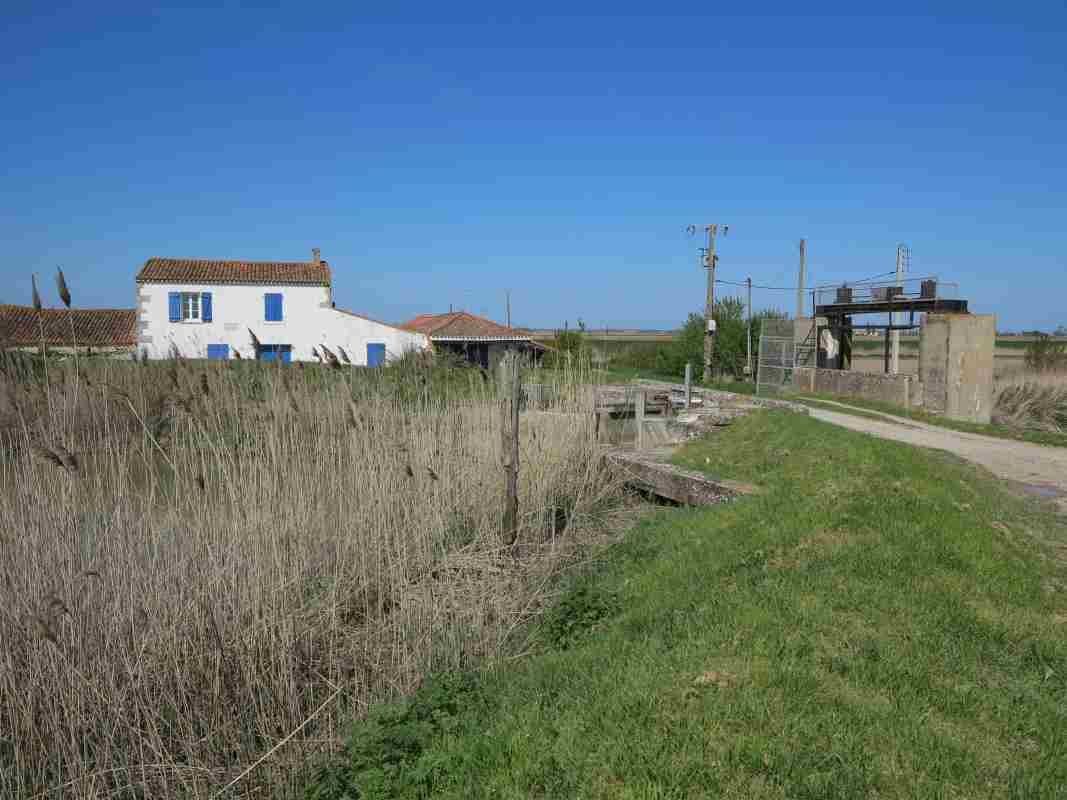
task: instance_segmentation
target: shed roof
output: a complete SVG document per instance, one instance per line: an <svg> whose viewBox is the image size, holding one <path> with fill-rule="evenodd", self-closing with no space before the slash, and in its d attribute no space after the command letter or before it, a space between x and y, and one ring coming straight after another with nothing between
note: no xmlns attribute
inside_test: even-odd
<svg viewBox="0 0 1067 800"><path fill-rule="evenodd" d="M331 286L330 269L326 261L257 261L151 257L145 263L136 276L137 283L235 284L256 285L304 285Z"/></svg>
<svg viewBox="0 0 1067 800"><path fill-rule="evenodd" d="M426 334L434 341L530 341L530 336L525 330L508 327L465 311L459 311L442 314L421 314L405 323L401 327Z"/></svg>
<svg viewBox="0 0 1067 800"><path fill-rule="evenodd" d="M31 306L0 304L0 347L24 347L41 345L43 337L44 345L55 347L87 346L100 347L130 347L135 346L137 313L135 309L45 309L38 311Z"/></svg>

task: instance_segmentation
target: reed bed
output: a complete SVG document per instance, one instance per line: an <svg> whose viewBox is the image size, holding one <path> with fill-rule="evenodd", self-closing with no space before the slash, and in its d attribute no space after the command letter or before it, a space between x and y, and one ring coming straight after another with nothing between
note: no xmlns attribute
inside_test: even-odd
<svg viewBox="0 0 1067 800"><path fill-rule="evenodd" d="M1026 372L997 380L994 389L994 401L993 422L1017 429L1042 431L1054 433L1067 433L1067 370L1044 370Z"/></svg>
<svg viewBox="0 0 1067 800"><path fill-rule="evenodd" d="M563 370L546 380L550 407L522 415L519 529L515 548L500 544L504 477L500 459L502 415L494 383L476 370L443 370L417 358L383 370L336 370L235 363L84 363L4 370L0 408L0 797L282 797L299 787L301 767L338 747L346 723L377 700L410 690L429 671L470 668L505 651L510 636L542 605L551 577L609 534L625 511L621 490L600 469L582 376Z"/></svg>

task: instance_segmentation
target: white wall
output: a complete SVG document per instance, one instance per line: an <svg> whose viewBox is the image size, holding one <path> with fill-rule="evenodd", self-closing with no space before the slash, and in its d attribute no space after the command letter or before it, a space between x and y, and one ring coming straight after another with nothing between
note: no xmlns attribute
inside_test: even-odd
<svg viewBox="0 0 1067 800"><path fill-rule="evenodd" d="M168 358L173 344L185 358L206 358L208 344L228 344L231 352L236 348L244 358L254 357L248 329L252 329L262 344L287 344L292 346L292 360L315 361L311 348L323 343L339 356L338 346L343 347L354 364L366 365L368 343L385 343L387 358L398 357L408 350L429 348L426 336L335 310L329 306L330 289L322 286L259 286L147 283L138 285L139 338L138 353L145 350L150 358ZM199 292L210 291L212 295L212 322L169 322L169 292ZM264 297L265 293L281 293L283 297L283 322L267 322L264 318Z"/></svg>

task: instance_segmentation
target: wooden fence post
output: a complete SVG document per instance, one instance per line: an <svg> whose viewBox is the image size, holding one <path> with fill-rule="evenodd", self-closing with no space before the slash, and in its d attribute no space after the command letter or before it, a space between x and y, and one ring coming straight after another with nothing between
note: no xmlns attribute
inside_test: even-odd
<svg viewBox="0 0 1067 800"><path fill-rule="evenodd" d="M645 393L642 388L635 393L635 422L637 430L637 449L643 449L645 410Z"/></svg>
<svg viewBox="0 0 1067 800"><path fill-rule="evenodd" d="M505 475L505 502L502 529L504 543L509 546L514 545L518 535L518 502L517 487L519 460L519 428L521 388L518 358L508 357L501 367L502 386L505 399L502 403L502 452Z"/></svg>

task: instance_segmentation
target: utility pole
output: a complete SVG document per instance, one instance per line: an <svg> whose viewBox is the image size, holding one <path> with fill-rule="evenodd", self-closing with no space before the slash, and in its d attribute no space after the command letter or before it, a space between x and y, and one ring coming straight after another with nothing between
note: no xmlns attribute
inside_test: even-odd
<svg viewBox="0 0 1067 800"><path fill-rule="evenodd" d="M715 268L716 268L715 239L718 229L717 223L705 226L707 238L707 243L704 255L704 266L707 271L707 285L705 311L705 321L704 362L703 378L705 382L710 381L712 376L712 369L713 337L711 333L711 324L713 319L714 303ZM723 232L724 236L728 231L728 225L723 225Z"/></svg>
<svg viewBox="0 0 1067 800"><path fill-rule="evenodd" d="M511 329L511 318L510 295L510 290L506 290L506 319L507 327Z"/></svg>
<svg viewBox="0 0 1067 800"><path fill-rule="evenodd" d="M899 373L899 348L900 350L899 330L894 329L890 331L891 346L890 365L890 373L895 375ZM898 244L896 252L896 287L902 286L902 282L904 261L904 252L905 248L903 244ZM899 314L895 313L891 313L890 318L891 325L896 326L899 322Z"/></svg>
<svg viewBox="0 0 1067 800"><path fill-rule="evenodd" d="M747 303L746 307L747 331L746 330L747 346L746 375L752 375L752 356L751 349L752 341L751 332L752 310L752 280L750 276L746 281L747 287Z"/></svg>
<svg viewBox="0 0 1067 800"><path fill-rule="evenodd" d="M796 312L795 317L798 319L804 317L804 290L805 268L805 239L801 238L799 244L799 263L798 278L796 298Z"/></svg>

